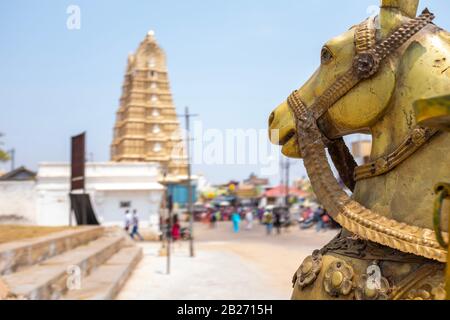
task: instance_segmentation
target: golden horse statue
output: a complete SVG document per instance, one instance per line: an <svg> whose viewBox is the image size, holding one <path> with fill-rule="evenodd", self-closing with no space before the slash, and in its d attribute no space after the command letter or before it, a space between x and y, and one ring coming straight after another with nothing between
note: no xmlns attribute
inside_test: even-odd
<svg viewBox="0 0 450 320"><path fill-rule="evenodd" d="M283 154L292 158L303 158L316 195L335 221L343 227L342 232L326 246L305 259L293 277L293 299L446 299L444 267L449 251L440 244L448 240L448 203L444 204L441 222L433 220L436 195L434 188L438 182L450 182L450 133L439 127L426 126L416 119L414 104L417 100L450 94L450 34L432 23L434 15L426 9L421 15L417 16L419 0L382 0L380 14L368 19L325 44L322 49L320 67L304 85L296 91L271 114L269 121L271 142L281 145ZM371 134L373 142L370 163L358 167L343 142L343 136L356 133ZM342 179L353 193L350 198L338 184L327 160L326 147ZM442 120L448 125L449 117Z"/></svg>

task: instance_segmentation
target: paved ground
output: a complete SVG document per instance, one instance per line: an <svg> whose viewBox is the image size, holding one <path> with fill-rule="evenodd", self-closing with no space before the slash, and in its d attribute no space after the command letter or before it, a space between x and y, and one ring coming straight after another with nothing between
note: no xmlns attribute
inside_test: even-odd
<svg viewBox="0 0 450 320"><path fill-rule="evenodd" d="M289 299L292 290L291 279L302 260L314 250L320 248L335 236L336 231L330 231L317 233L313 230L301 231L293 227L290 232L279 235L266 236L263 226L257 226L251 231L242 230L239 234L232 234L230 223L222 223L215 229L211 229L202 224L195 225L195 240L196 258L189 258L189 243L175 244L173 248L174 252L171 262L171 275L166 275L166 266L167 258L157 256L161 245L157 243L140 243L144 250L144 257L119 295L117 299L148 299L152 300L163 299L187 300L191 299L210 300L220 299L233 300Z"/></svg>

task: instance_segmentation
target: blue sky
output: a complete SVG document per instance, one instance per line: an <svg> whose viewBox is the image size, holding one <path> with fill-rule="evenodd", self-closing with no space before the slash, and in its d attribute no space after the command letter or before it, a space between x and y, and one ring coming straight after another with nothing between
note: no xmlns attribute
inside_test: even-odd
<svg viewBox="0 0 450 320"><path fill-rule="evenodd" d="M33 0L0 1L0 132L7 134L3 139L6 148L16 148L17 163L35 169L40 161L67 161L69 157L69 137L82 131L88 131L88 151L93 153L95 161L109 161L109 147L128 53L134 51L150 29L154 29L158 40L168 55L169 73L176 106L180 112L188 104L193 112L200 114L204 127L217 129L247 128L266 129L268 114L294 89L299 87L313 72L318 65L321 46L329 39L343 32L369 15L366 9L378 4L378 0L330 0L314 1L292 0L185 0L130 0L126 1L86 0L49 0L33 1ZM212 182L223 182L232 178L240 179L257 170L257 166L229 166L223 167L200 165L193 170L205 173ZM447 17L450 11L450 2L441 0L421 1L421 9L427 6L437 14L436 23L448 30L450 26ZM81 29L71 31L66 28L67 7L72 4L81 7ZM304 171L299 160L294 166L294 176L302 175Z"/></svg>

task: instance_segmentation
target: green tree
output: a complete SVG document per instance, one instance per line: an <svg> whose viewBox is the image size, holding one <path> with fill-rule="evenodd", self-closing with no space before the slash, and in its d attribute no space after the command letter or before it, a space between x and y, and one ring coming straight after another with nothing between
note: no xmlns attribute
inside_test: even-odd
<svg viewBox="0 0 450 320"><path fill-rule="evenodd" d="M10 155L5 151L1 148L1 147L3 144L2 140L1 142L0 140L0 162L5 162L10 160ZM1 132L0 134L0 138L4 136Z"/></svg>

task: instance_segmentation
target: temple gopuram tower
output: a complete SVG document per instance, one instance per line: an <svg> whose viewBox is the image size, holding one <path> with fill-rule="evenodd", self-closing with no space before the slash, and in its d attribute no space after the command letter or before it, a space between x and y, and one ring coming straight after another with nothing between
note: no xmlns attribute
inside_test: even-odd
<svg viewBox="0 0 450 320"><path fill-rule="evenodd" d="M154 32L150 31L140 45L135 54L129 54L128 63L122 90L122 95L114 129L114 137L111 147L111 157L114 162L156 162L160 164L162 169L167 170L168 178L182 180L187 174L187 159L185 155L184 143L181 137L180 125L177 116L170 89L165 53L156 42Z"/></svg>

